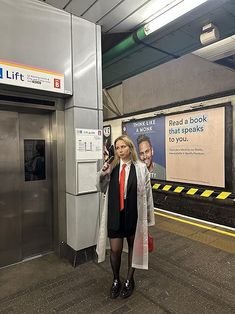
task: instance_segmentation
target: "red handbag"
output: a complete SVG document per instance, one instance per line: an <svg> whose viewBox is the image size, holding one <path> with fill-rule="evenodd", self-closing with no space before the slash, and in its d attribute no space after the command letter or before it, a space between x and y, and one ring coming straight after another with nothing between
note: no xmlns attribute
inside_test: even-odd
<svg viewBox="0 0 235 314"><path fill-rule="evenodd" d="M148 234L148 251L151 252L153 251L154 247L154 242L153 237L149 232Z"/></svg>
<svg viewBox="0 0 235 314"><path fill-rule="evenodd" d="M148 235L148 252L152 252L154 249L154 244L153 237L149 232ZM143 254L143 243L142 238L138 238L137 243L137 248L138 254Z"/></svg>

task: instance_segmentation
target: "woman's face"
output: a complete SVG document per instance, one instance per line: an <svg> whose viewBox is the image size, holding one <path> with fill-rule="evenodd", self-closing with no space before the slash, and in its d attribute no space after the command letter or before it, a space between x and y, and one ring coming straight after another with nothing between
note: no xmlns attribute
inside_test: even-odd
<svg viewBox="0 0 235 314"><path fill-rule="evenodd" d="M127 146L123 140L118 140L116 143L115 147L116 151L118 157L124 161L129 161L130 159L131 152L129 147Z"/></svg>

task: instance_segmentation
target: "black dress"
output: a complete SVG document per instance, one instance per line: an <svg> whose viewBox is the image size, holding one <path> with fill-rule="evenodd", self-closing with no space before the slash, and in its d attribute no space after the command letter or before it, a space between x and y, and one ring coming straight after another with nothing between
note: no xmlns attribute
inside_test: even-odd
<svg viewBox="0 0 235 314"><path fill-rule="evenodd" d="M131 236L135 234L136 227L137 221L137 180L135 166L131 164L130 172L128 177L126 198L124 202L124 209L120 212L119 189L119 171L120 165L117 165L112 171L109 185L108 208L108 238L122 238Z"/></svg>

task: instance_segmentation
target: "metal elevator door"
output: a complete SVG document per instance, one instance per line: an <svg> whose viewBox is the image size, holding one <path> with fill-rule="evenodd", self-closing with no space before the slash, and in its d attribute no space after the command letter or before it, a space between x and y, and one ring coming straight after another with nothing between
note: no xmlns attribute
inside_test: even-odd
<svg viewBox="0 0 235 314"><path fill-rule="evenodd" d="M52 186L51 163L50 126L50 116L47 114L29 114L14 112L0 111L0 267L20 261L28 257L46 252L52 250Z"/></svg>

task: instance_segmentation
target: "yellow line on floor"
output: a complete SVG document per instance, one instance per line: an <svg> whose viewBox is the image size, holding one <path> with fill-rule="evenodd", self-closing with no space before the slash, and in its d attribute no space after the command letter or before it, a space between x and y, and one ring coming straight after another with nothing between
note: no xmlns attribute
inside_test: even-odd
<svg viewBox="0 0 235 314"><path fill-rule="evenodd" d="M161 213L155 211L155 215L163 216L164 217L174 220L178 221L195 226L205 229L209 230L226 235L228 236L235 237L235 233L231 233L226 231L220 230L215 228L202 225L203 224L196 223L179 218L168 215Z"/></svg>

